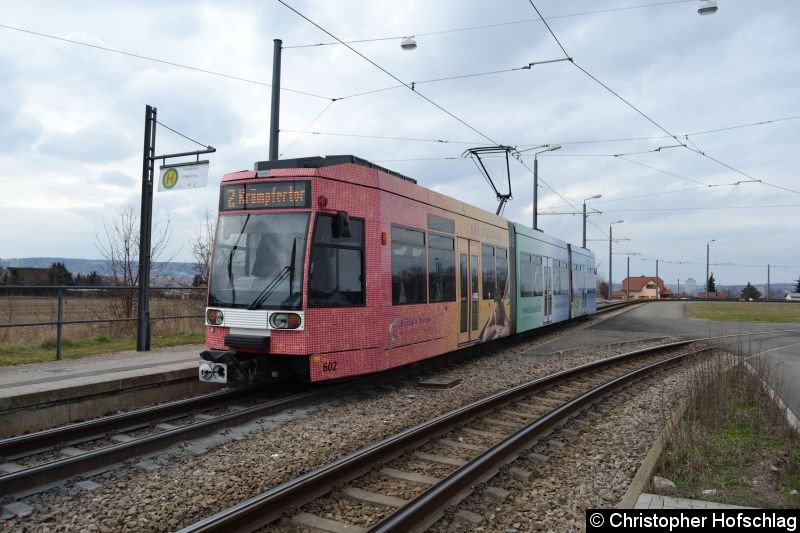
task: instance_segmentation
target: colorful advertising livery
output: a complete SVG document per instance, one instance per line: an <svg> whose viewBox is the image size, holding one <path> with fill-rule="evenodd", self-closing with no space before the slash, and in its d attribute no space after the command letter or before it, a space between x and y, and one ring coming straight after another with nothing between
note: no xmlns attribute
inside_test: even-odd
<svg viewBox="0 0 800 533"><path fill-rule="evenodd" d="M323 381L385 370L594 312L596 272L592 253L418 185L414 180L350 155L258 162L255 169L224 175L221 186L219 217L210 274L206 323L206 349L201 355L200 380L218 382L281 379Z"/></svg>

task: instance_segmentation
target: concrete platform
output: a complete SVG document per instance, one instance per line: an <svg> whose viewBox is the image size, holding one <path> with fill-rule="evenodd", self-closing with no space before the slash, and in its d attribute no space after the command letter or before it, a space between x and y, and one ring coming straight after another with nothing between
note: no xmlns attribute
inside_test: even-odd
<svg viewBox="0 0 800 533"><path fill-rule="evenodd" d="M634 508L637 509L752 509L752 507L739 506L706 501L643 493L639 497Z"/></svg>
<svg viewBox="0 0 800 533"><path fill-rule="evenodd" d="M0 438L16 435L146 405L215 390L221 386L198 382L199 353L205 348L201 345L186 345L145 352L124 352L42 363L0 367L0 418L4 419L0 427Z"/></svg>

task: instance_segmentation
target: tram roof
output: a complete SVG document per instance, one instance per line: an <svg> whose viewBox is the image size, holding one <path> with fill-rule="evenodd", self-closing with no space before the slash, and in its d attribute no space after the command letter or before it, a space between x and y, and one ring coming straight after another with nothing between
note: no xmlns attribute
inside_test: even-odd
<svg viewBox="0 0 800 533"><path fill-rule="evenodd" d="M353 155L330 155L326 156L319 156L289 159L285 159L255 162L255 172L262 172L274 169L299 168L319 168L349 163L379 170L386 173L412 183L417 184L416 180Z"/></svg>

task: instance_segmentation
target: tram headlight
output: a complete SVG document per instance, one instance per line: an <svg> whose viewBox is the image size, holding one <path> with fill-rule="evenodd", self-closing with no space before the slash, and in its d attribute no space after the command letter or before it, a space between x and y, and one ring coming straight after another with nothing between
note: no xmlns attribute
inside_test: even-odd
<svg viewBox="0 0 800 533"><path fill-rule="evenodd" d="M206 315L208 325L218 326L223 323L223 314L221 310L215 309L208 309Z"/></svg>
<svg viewBox="0 0 800 533"><path fill-rule="evenodd" d="M301 316L295 313L274 313L270 315L269 322L271 327L275 329L297 329L301 324Z"/></svg>

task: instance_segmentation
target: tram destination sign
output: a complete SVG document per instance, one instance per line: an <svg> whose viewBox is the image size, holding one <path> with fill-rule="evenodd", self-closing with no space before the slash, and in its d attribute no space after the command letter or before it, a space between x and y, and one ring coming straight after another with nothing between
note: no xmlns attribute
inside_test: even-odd
<svg viewBox="0 0 800 533"><path fill-rule="evenodd" d="M272 181L268 182L222 185L220 201L220 211L289 208L310 208L311 198L310 181Z"/></svg>

